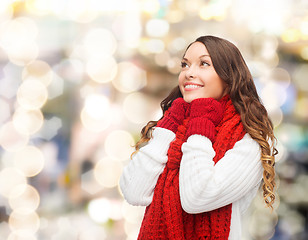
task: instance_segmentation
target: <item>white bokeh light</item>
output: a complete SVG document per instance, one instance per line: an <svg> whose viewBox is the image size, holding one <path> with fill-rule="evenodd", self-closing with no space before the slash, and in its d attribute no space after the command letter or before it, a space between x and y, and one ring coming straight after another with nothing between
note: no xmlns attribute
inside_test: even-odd
<svg viewBox="0 0 308 240"><path fill-rule="evenodd" d="M102 55L101 57L92 57L87 61L86 66L86 70L88 74L95 82L102 83L106 83L114 79L116 75L118 70L118 66L116 60L111 56Z"/></svg>
<svg viewBox="0 0 308 240"><path fill-rule="evenodd" d="M130 92L137 91L146 86L147 80L146 72L142 69L138 67L134 64L129 62L122 62L118 64L118 73L114 80L112 82L113 84L119 91L124 92Z"/></svg>
<svg viewBox="0 0 308 240"><path fill-rule="evenodd" d="M96 222L100 223L104 223L107 222L111 213L111 205L108 199L104 198L99 198L101 199L95 199L91 201L90 202L88 206L88 213L91 218L92 219Z"/></svg>
<svg viewBox="0 0 308 240"><path fill-rule="evenodd" d="M166 20L160 19L152 19L148 21L146 25L146 30L147 34L151 37L162 37L169 33L169 24Z"/></svg>
<svg viewBox="0 0 308 240"><path fill-rule="evenodd" d="M31 110L38 109L42 107L46 102L48 97L48 93L47 89L45 85L39 81L34 79L33 79L25 81L21 84L17 92L17 100L20 105L21 106L26 109Z"/></svg>
<svg viewBox="0 0 308 240"><path fill-rule="evenodd" d="M29 185L25 184L27 185L20 185L15 187L11 192L9 198L9 204L12 209L17 212L26 213L34 212L38 208L40 201L40 197L38 192L33 186Z"/></svg>
<svg viewBox="0 0 308 240"><path fill-rule="evenodd" d="M106 55L113 55L115 52L117 47L117 43L115 38L113 34L108 29L100 28L96 28L98 29L93 29L88 32L84 40L84 47L86 56L89 58L96 56L101 57L99 56Z"/></svg>
<svg viewBox="0 0 308 240"><path fill-rule="evenodd" d="M92 131L98 132L108 128L111 123L112 119L112 115L110 113L110 103L108 98L102 95L94 94L87 96L84 107L81 111L80 117L83 124L86 128Z"/></svg>
<svg viewBox="0 0 308 240"><path fill-rule="evenodd" d="M33 134L40 130L43 124L44 118L42 112L38 109L32 110L28 110L21 108L17 108L14 113L13 118L13 123L16 130L22 134L24 134L28 135Z"/></svg>
<svg viewBox="0 0 308 240"><path fill-rule="evenodd" d="M112 188L117 186L122 172L122 168L123 168L121 163L110 157L105 157L97 162L94 169L94 175L96 180L103 186L107 188Z"/></svg>
<svg viewBox="0 0 308 240"><path fill-rule="evenodd" d="M141 93L130 93L125 99L123 105L123 109L124 113L129 120L133 122L138 124L145 123L149 118L149 114L148 116L149 111L147 99L145 95Z"/></svg>
<svg viewBox="0 0 308 240"><path fill-rule="evenodd" d="M11 167L9 167L2 169L0 172L0 194L5 197L8 198L9 198L11 193L13 192L15 187L20 186L25 186L26 182L27 182L26 178L23 173L19 170Z"/></svg>
<svg viewBox="0 0 308 240"><path fill-rule="evenodd" d="M120 161L124 161L128 159L130 155L133 151L134 150L133 146L135 142L132 136L129 132L122 130L116 130L112 132L106 137L105 144L104 143L105 150L108 155L116 160Z"/></svg>
<svg viewBox="0 0 308 240"><path fill-rule="evenodd" d="M29 139L29 135L23 134L16 130L16 129L13 123L12 122L8 122L6 123L0 127L0 145L7 151L8 151L12 152L17 151L22 148L28 143Z"/></svg>
<svg viewBox="0 0 308 240"><path fill-rule="evenodd" d="M26 147L16 152L13 160L16 168L22 171L24 175L28 177L32 177L40 173L43 169L45 160L43 154L40 149L34 146L26 146Z"/></svg>

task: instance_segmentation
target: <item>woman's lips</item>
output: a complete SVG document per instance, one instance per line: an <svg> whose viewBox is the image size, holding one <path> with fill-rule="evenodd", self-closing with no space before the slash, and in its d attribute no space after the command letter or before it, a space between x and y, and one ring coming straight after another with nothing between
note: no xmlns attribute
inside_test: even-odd
<svg viewBox="0 0 308 240"><path fill-rule="evenodd" d="M184 89L186 91L191 91L196 90L203 87L202 85L194 84L185 84Z"/></svg>

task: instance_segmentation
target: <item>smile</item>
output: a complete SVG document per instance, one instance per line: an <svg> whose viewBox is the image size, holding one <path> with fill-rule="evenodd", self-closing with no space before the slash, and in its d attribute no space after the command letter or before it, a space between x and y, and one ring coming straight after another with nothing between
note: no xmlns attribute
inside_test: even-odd
<svg viewBox="0 0 308 240"><path fill-rule="evenodd" d="M188 84L184 86L184 89L187 90L192 90L200 88L204 87L203 86L194 84Z"/></svg>

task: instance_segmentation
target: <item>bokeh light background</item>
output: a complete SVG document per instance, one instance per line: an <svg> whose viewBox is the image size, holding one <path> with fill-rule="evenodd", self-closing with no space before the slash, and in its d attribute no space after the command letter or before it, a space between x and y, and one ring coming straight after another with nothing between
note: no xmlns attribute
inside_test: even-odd
<svg viewBox="0 0 308 240"><path fill-rule="evenodd" d="M293 240L308 239L308 174L308 0L210 0L206 1L158 0L1 0L0 5L0 235L0 239L19 240L50 239L55 240L136 239L143 214L144 207L131 207L123 199L118 187L118 181L124 165L128 162L142 127L150 120L157 120L161 114L159 103L177 83L177 75L180 69L180 60L187 44L201 35L211 34L227 38L239 47L253 75L259 93L273 121L278 142L277 170L278 174L279 196L272 214L265 208L260 192L248 210L244 223L244 240L261 240L266 239Z"/></svg>

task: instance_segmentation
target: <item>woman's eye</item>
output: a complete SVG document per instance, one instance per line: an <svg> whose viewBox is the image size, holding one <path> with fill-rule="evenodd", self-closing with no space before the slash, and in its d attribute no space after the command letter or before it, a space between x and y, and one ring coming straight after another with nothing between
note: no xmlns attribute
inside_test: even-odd
<svg viewBox="0 0 308 240"><path fill-rule="evenodd" d="M203 66L210 66L210 64L206 62L202 61L201 64Z"/></svg>
<svg viewBox="0 0 308 240"><path fill-rule="evenodd" d="M184 68L188 67L188 64L184 62L181 62L181 67Z"/></svg>

